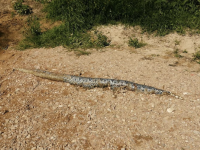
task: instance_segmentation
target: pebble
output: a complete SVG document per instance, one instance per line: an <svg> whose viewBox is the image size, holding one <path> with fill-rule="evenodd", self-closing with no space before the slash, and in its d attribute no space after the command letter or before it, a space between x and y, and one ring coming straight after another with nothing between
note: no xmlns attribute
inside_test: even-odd
<svg viewBox="0 0 200 150"><path fill-rule="evenodd" d="M43 150L43 148L38 146L37 149L38 150Z"/></svg>
<svg viewBox="0 0 200 150"><path fill-rule="evenodd" d="M192 132L198 135L200 135L200 131L195 130Z"/></svg>
<svg viewBox="0 0 200 150"><path fill-rule="evenodd" d="M155 107L154 103L151 103L151 107L154 108Z"/></svg>
<svg viewBox="0 0 200 150"><path fill-rule="evenodd" d="M29 133L26 137L26 138L30 138L30 134Z"/></svg>
<svg viewBox="0 0 200 150"><path fill-rule="evenodd" d="M72 140L72 143L75 143L76 141L77 140Z"/></svg>
<svg viewBox="0 0 200 150"><path fill-rule="evenodd" d="M17 92L21 89L18 88L14 91Z"/></svg>
<svg viewBox="0 0 200 150"><path fill-rule="evenodd" d="M176 110L172 107L173 108L168 108L167 111L169 113L171 113Z"/></svg>
<svg viewBox="0 0 200 150"><path fill-rule="evenodd" d="M8 94L7 97L10 97L11 95L12 94Z"/></svg>
<svg viewBox="0 0 200 150"><path fill-rule="evenodd" d="M176 96L174 97L178 99L179 97L180 96Z"/></svg>
<svg viewBox="0 0 200 150"><path fill-rule="evenodd" d="M17 125L13 125L9 128L12 130L16 129L17 127Z"/></svg>

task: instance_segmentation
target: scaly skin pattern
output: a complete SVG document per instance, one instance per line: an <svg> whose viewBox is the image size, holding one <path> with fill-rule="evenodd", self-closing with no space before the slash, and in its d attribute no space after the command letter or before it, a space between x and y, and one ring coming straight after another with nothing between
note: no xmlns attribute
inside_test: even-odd
<svg viewBox="0 0 200 150"><path fill-rule="evenodd" d="M160 95L166 94L167 95L173 95L171 92L149 86L136 83L124 80L109 79L103 78L98 78L82 77L64 74L59 74L46 71L38 70L39 69L33 70L21 69L17 68L19 69L13 69L19 71L35 75L35 76L39 77L56 81L66 82L74 85L81 86L85 88L89 88L89 89L97 87L102 87L100 88L106 87L110 87L111 89L122 88L132 91L137 91L142 92L155 94Z"/></svg>

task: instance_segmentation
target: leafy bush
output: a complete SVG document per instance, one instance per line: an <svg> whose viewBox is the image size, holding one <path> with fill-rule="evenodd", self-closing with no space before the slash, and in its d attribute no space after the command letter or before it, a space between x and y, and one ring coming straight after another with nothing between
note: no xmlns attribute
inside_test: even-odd
<svg viewBox="0 0 200 150"><path fill-rule="evenodd" d="M94 41L94 45L97 47L104 47L109 45L108 38L104 35L103 34L98 32L99 31L95 31L96 40Z"/></svg>
<svg viewBox="0 0 200 150"><path fill-rule="evenodd" d="M15 9L19 14L23 15L27 15L32 13L32 9L27 5L23 5L22 2L23 4L23 0L17 0L17 2L15 2L13 6L14 7L14 11Z"/></svg>
<svg viewBox="0 0 200 150"><path fill-rule="evenodd" d="M134 39L130 38L129 42L129 46L135 47L136 48L140 48L146 45L146 43L140 42L139 42L137 38Z"/></svg>

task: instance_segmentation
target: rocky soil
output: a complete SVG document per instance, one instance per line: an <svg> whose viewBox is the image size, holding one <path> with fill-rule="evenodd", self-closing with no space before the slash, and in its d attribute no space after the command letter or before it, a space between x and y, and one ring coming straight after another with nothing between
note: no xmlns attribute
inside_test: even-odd
<svg viewBox="0 0 200 150"><path fill-rule="evenodd" d="M192 57L200 45L199 35L193 35L187 34L182 36L174 33L164 37L157 37L145 33L141 34L140 27L130 28L120 25L116 26L101 26L96 29L107 35L112 45L98 50L93 49L87 50L92 54L78 56L64 47L32 49L24 51L18 51L12 47L12 43L8 43L8 48L1 50L0 57L0 147L2 150L7 149L29 149L33 150L52 149L64 149L68 150L81 149L114 149L125 150L134 149L138 150L151 149L200 149L200 65L192 61ZM133 81L137 83L144 84L170 91L182 97L182 100L172 96L159 96L152 94L139 93L120 89L114 92L108 88L85 89L71 85L67 83L57 82L39 78L32 75L12 70L15 68L38 69L54 72L90 77L112 78ZM146 46L138 49L132 48L128 46L129 37L136 38L146 43ZM181 58L176 57L174 52L178 48ZM186 49L187 53L183 53Z"/></svg>

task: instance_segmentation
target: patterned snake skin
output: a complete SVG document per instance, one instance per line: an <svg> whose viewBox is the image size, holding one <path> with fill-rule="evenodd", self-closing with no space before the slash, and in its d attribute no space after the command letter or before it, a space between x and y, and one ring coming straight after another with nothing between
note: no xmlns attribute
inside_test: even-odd
<svg viewBox="0 0 200 150"><path fill-rule="evenodd" d="M48 79L56 81L66 82L75 85L82 86L82 87L91 89L92 88L99 87L103 88L104 87L110 87L111 89L122 88L133 91L136 91L149 93L161 95L163 94L172 95L171 92L155 88L150 86L138 84L136 83L124 80L109 79L103 78L96 78L82 77L70 75L62 74L58 74L46 71L38 70L17 69L13 69L19 71L32 74L39 77Z"/></svg>

